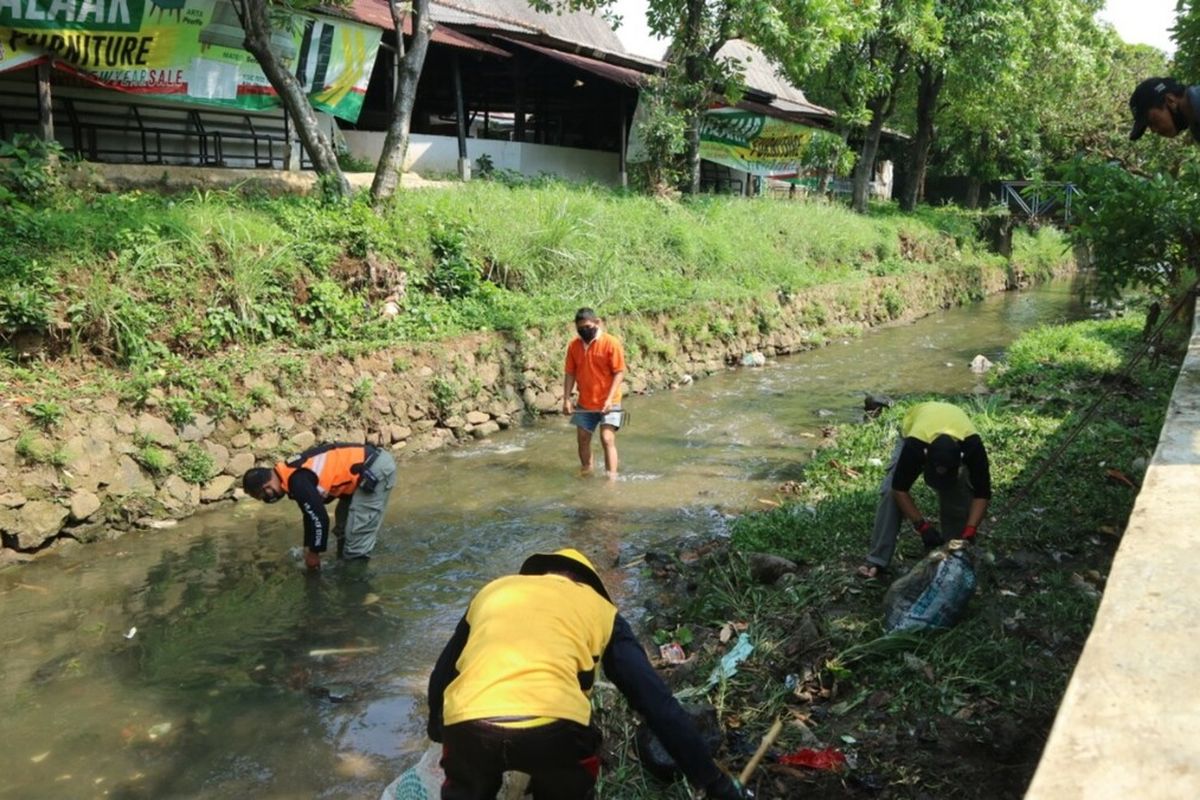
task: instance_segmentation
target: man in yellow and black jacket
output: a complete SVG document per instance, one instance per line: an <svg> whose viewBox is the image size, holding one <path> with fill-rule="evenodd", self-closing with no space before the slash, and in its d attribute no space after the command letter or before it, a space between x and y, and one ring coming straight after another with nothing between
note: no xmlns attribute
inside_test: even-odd
<svg viewBox="0 0 1200 800"><path fill-rule="evenodd" d="M243 490L250 496L268 503L276 502L286 496L296 501L300 508L304 526L305 563L311 569L319 569L322 552L326 551L329 531L329 518L324 506L336 499L334 534L338 541L338 556L348 558L367 558L374 548L390 494L396 482L396 464L388 452L370 445L339 443L323 443L271 468L254 467L243 475Z"/></svg>
<svg viewBox="0 0 1200 800"><path fill-rule="evenodd" d="M564 549L552 554L534 554L525 561L519 573L494 580L477 593L440 656L429 681L429 737L443 744L442 766L446 774L441 800L492 800L500 789L503 772L513 770L530 774L534 800L591 800L598 769L599 732L591 726L590 694L599 666L645 720L690 781L712 798L738 800L746 793L716 766L685 712L654 670L626 620L620 615L590 561L575 549Z"/></svg>
<svg viewBox="0 0 1200 800"><path fill-rule="evenodd" d="M945 402L931 401L914 405L903 418L898 439L880 489L880 499L876 510L870 551L858 572L863 577L874 578L890 564L903 520L908 520L927 550L936 548L950 539L974 540L992 496L989 459L983 441L966 413L956 406ZM929 521L917 506L911 492L918 477L923 475L925 483L937 494L940 528Z"/></svg>

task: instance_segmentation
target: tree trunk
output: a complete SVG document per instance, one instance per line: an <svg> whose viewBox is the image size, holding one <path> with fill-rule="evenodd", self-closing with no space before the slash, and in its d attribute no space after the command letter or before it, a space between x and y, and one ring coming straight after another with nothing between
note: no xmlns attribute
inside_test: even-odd
<svg viewBox="0 0 1200 800"><path fill-rule="evenodd" d="M700 150L701 126L709 92L702 63L704 49L701 40L706 0L687 0L687 9L680 50L683 57L685 86L685 95L688 99L688 107L684 109L687 123L685 161L688 172L688 181L684 188L686 194L697 195L700 191Z"/></svg>
<svg viewBox="0 0 1200 800"><path fill-rule="evenodd" d="M945 78L944 69L923 63L919 69L919 80L916 119L917 125L910 155L909 173L900 202L902 210L912 212L923 198L930 149L933 141L935 116L938 100Z"/></svg>
<svg viewBox="0 0 1200 800"><path fill-rule="evenodd" d="M965 201L967 208L973 210L978 209L979 205L982 185L982 180L971 175L968 179L967 191Z"/></svg>
<svg viewBox="0 0 1200 800"><path fill-rule="evenodd" d="M872 111L871 121L866 130L863 145L853 176L852 208L859 213L866 213L869 196L869 185L874 172L874 168L885 120L885 116L878 101L873 101L867 105Z"/></svg>
<svg viewBox="0 0 1200 800"><path fill-rule="evenodd" d="M393 195L399 184L408 146L413 109L418 85L434 25L429 10L430 0L416 0L413 4L413 38L408 48L404 48L403 29L404 10L401 0L388 0L397 38L397 57L401 59L392 112L380 159L371 188L372 201L377 204Z"/></svg>
<svg viewBox="0 0 1200 800"><path fill-rule="evenodd" d="M243 27L245 36L244 48L253 55L287 111L295 122L297 133L312 159L316 173L329 180L329 188L342 196L350 195L350 186L339 164L331 142L322 129L307 95L297 79L283 64L269 46L272 30L267 0L236 0L234 5Z"/></svg>

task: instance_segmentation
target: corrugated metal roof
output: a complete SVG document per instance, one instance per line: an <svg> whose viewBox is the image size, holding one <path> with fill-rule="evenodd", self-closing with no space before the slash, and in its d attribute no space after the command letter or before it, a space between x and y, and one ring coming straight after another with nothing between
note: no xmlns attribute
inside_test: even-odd
<svg viewBox="0 0 1200 800"><path fill-rule="evenodd" d="M792 85L775 65L754 45L744 40L736 39L726 43L718 53L718 58L730 58L740 62L744 71L744 83L749 88L782 100L789 101L803 108L811 109L810 113L834 114L833 112L810 103L801 89Z"/></svg>
<svg viewBox="0 0 1200 800"><path fill-rule="evenodd" d="M566 52L507 37L497 37L508 43L526 48L555 60L562 62L619 84L634 88L641 87L647 77L646 73L585 56Z"/></svg>
<svg viewBox="0 0 1200 800"><path fill-rule="evenodd" d="M430 6L435 21L451 24L471 25L476 27L531 34L541 34L557 40L613 54L625 54L625 49L612 28L599 16L583 11L558 14L543 14L532 9L527 0L434 0Z"/></svg>
<svg viewBox="0 0 1200 800"><path fill-rule="evenodd" d="M322 7L320 11L331 16L344 17L387 30L395 30L387 0L352 0L348 6L340 6ZM508 57L510 53L442 25L435 25L430 41L445 45L484 52L500 57ZM407 35L412 33L412 16L406 16L404 22L404 31Z"/></svg>

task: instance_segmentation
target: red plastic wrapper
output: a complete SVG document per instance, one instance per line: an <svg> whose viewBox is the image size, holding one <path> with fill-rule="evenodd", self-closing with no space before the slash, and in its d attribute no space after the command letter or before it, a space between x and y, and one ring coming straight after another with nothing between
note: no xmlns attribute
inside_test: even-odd
<svg viewBox="0 0 1200 800"><path fill-rule="evenodd" d="M789 766L800 766L827 771L839 771L845 767L847 760L843 753L833 747L822 750L816 750L809 748L803 748L792 753L779 756L778 763Z"/></svg>

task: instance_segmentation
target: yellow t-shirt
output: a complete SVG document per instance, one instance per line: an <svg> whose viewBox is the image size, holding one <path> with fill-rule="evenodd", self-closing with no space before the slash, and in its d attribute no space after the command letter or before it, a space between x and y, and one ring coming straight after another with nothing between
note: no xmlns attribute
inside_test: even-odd
<svg viewBox="0 0 1200 800"><path fill-rule="evenodd" d="M445 689L443 720L446 726L473 720L522 717L564 719L588 725L591 711L588 693L612 633L617 608L591 588L559 574L506 576L489 583L474 598L465 616L471 632L455 666L459 674Z"/></svg>

